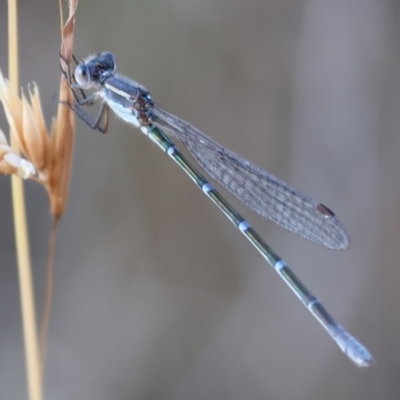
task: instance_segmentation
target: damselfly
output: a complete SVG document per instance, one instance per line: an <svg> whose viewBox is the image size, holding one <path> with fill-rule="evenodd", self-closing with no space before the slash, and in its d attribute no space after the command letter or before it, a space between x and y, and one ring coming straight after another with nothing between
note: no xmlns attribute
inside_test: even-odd
<svg viewBox="0 0 400 400"><path fill-rule="evenodd" d="M200 166L221 186L255 211L285 228L309 240L331 249L345 249L350 243L344 228L330 209L305 195L217 143L189 123L169 113L154 103L147 89L133 81L115 74L116 66L115 58L110 52L88 57L82 63L75 59L77 66L72 75L68 64L63 71L74 93L76 101L73 105L69 105L87 125L102 132L106 132L108 125L108 116L110 108L122 119L138 128L172 158L243 234L277 272L314 316L318 320L347 356L359 367L367 367L375 361L369 351L334 320L320 302L309 291L279 256L273 251L247 222L212 186L189 162L176 147L167 134L181 141ZM98 100L102 103L97 117L93 118L84 110L84 106L89 106ZM90 94L86 93L88 89L94 90Z"/></svg>

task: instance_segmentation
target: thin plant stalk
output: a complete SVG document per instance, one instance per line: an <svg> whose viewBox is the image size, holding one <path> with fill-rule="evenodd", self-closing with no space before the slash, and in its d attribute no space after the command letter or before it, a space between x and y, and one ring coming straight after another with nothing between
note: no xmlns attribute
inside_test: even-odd
<svg viewBox="0 0 400 400"><path fill-rule="evenodd" d="M39 345L41 368L41 373L44 377L46 357L47 337L49 324L53 294L54 268L56 236L59 217L54 215L49 243L49 250L47 264L44 308L40 324L39 341ZM60 30L62 33L64 22L63 7L62 0L59 0L60 22Z"/></svg>
<svg viewBox="0 0 400 400"><path fill-rule="evenodd" d="M49 193L53 222L50 237L46 279L46 288L44 309L41 324L39 341L40 347L40 355L42 373L44 373L47 337L52 300L54 267L55 247L58 223L65 209L68 196L68 191L72 161L74 138L74 125L75 117L74 113L70 108L65 106L65 104L72 104L74 100L69 84L64 75L62 75L60 85L60 96L57 117L53 125L49 143L49 150L52 156L50 156L48 178L46 186ZM59 0L60 9L61 35L62 40L61 47L62 59L71 62L75 20L75 14L79 0L69 0L69 15L67 20L64 25L64 20L61 0Z"/></svg>
<svg viewBox="0 0 400 400"><path fill-rule="evenodd" d="M46 357L47 338L48 332L48 328L49 324L53 293L54 270L56 237L58 223L59 219L54 217L50 235L48 256L46 278L46 285L44 307L43 313L40 326L39 341L40 358L41 370L42 377L44 376Z"/></svg>
<svg viewBox="0 0 400 400"><path fill-rule="evenodd" d="M27 374L28 392L30 400L42 400L42 384L37 335L34 296L31 268L29 244L26 217L26 212L22 180L12 175L11 186L12 184L12 195L16 248L19 278L24 341L25 345L25 354ZM8 0L9 52L9 75L11 87L17 93L19 89L18 75L18 46L17 23L17 5L16 0ZM11 134L11 146L17 152L19 147Z"/></svg>

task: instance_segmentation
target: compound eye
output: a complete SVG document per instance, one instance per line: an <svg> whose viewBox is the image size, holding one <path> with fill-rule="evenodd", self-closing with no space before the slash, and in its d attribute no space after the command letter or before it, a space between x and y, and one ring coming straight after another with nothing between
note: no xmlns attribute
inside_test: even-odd
<svg viewBox="0 0 400 400"><path fill-rule="evenodd" d="M74 74L75 79L77 83L80 87L84 88L89 86L91 82L91 79L88 67L85 64L81 64L76 67Z"/></svg>

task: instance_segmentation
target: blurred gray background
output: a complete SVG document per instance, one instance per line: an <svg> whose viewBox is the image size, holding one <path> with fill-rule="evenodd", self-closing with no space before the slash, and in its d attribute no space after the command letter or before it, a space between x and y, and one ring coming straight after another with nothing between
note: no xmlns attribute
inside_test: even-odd
<svg viewBox="0 0 400 400"><path fill-rule="evenodd" d="M344 223L353 240L349 251L337 252L320 248L272 224L228 197L330 310L335 318L371 350L378 364L362 373L346 357L257 252L169 158L140 133L113 117L105 137L77 122L75 155L68 208L59 228L53 305L49 336L45 385L47 399L94 399L98 400L155 399L400 399L400 3L396 1L193 0L81 1L77 14L75 53L79 57L105 50L116 53L119 71L145 85L160 105L198 126L213 138L332 208ZM8 176L0 180L0 399L26 399L25 372ZM59 78L59 24L57 1L21 1L19 5L21 84L38 83L48 124L55 113ZM47 195L40 186L27 182L26 191L38 313L42 310L45 268L50 224ZM0 8L0 67L7 72L7 37L6 2ZM0 128L8 129L2 114Z"/></svg>

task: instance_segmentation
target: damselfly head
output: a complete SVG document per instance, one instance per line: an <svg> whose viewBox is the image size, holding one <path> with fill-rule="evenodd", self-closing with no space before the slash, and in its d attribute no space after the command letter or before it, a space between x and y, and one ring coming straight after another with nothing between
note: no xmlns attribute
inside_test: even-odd
<svg viewBox="0 0 400 400"><path fill-rule="evenodd" d="M116 64L114 55L108 52L106 52L99 55L90 56L77 66L75 70L74 75L76 82L81 88L89 88L93 84L100 83L100 84L116 70Z"/></svg>

